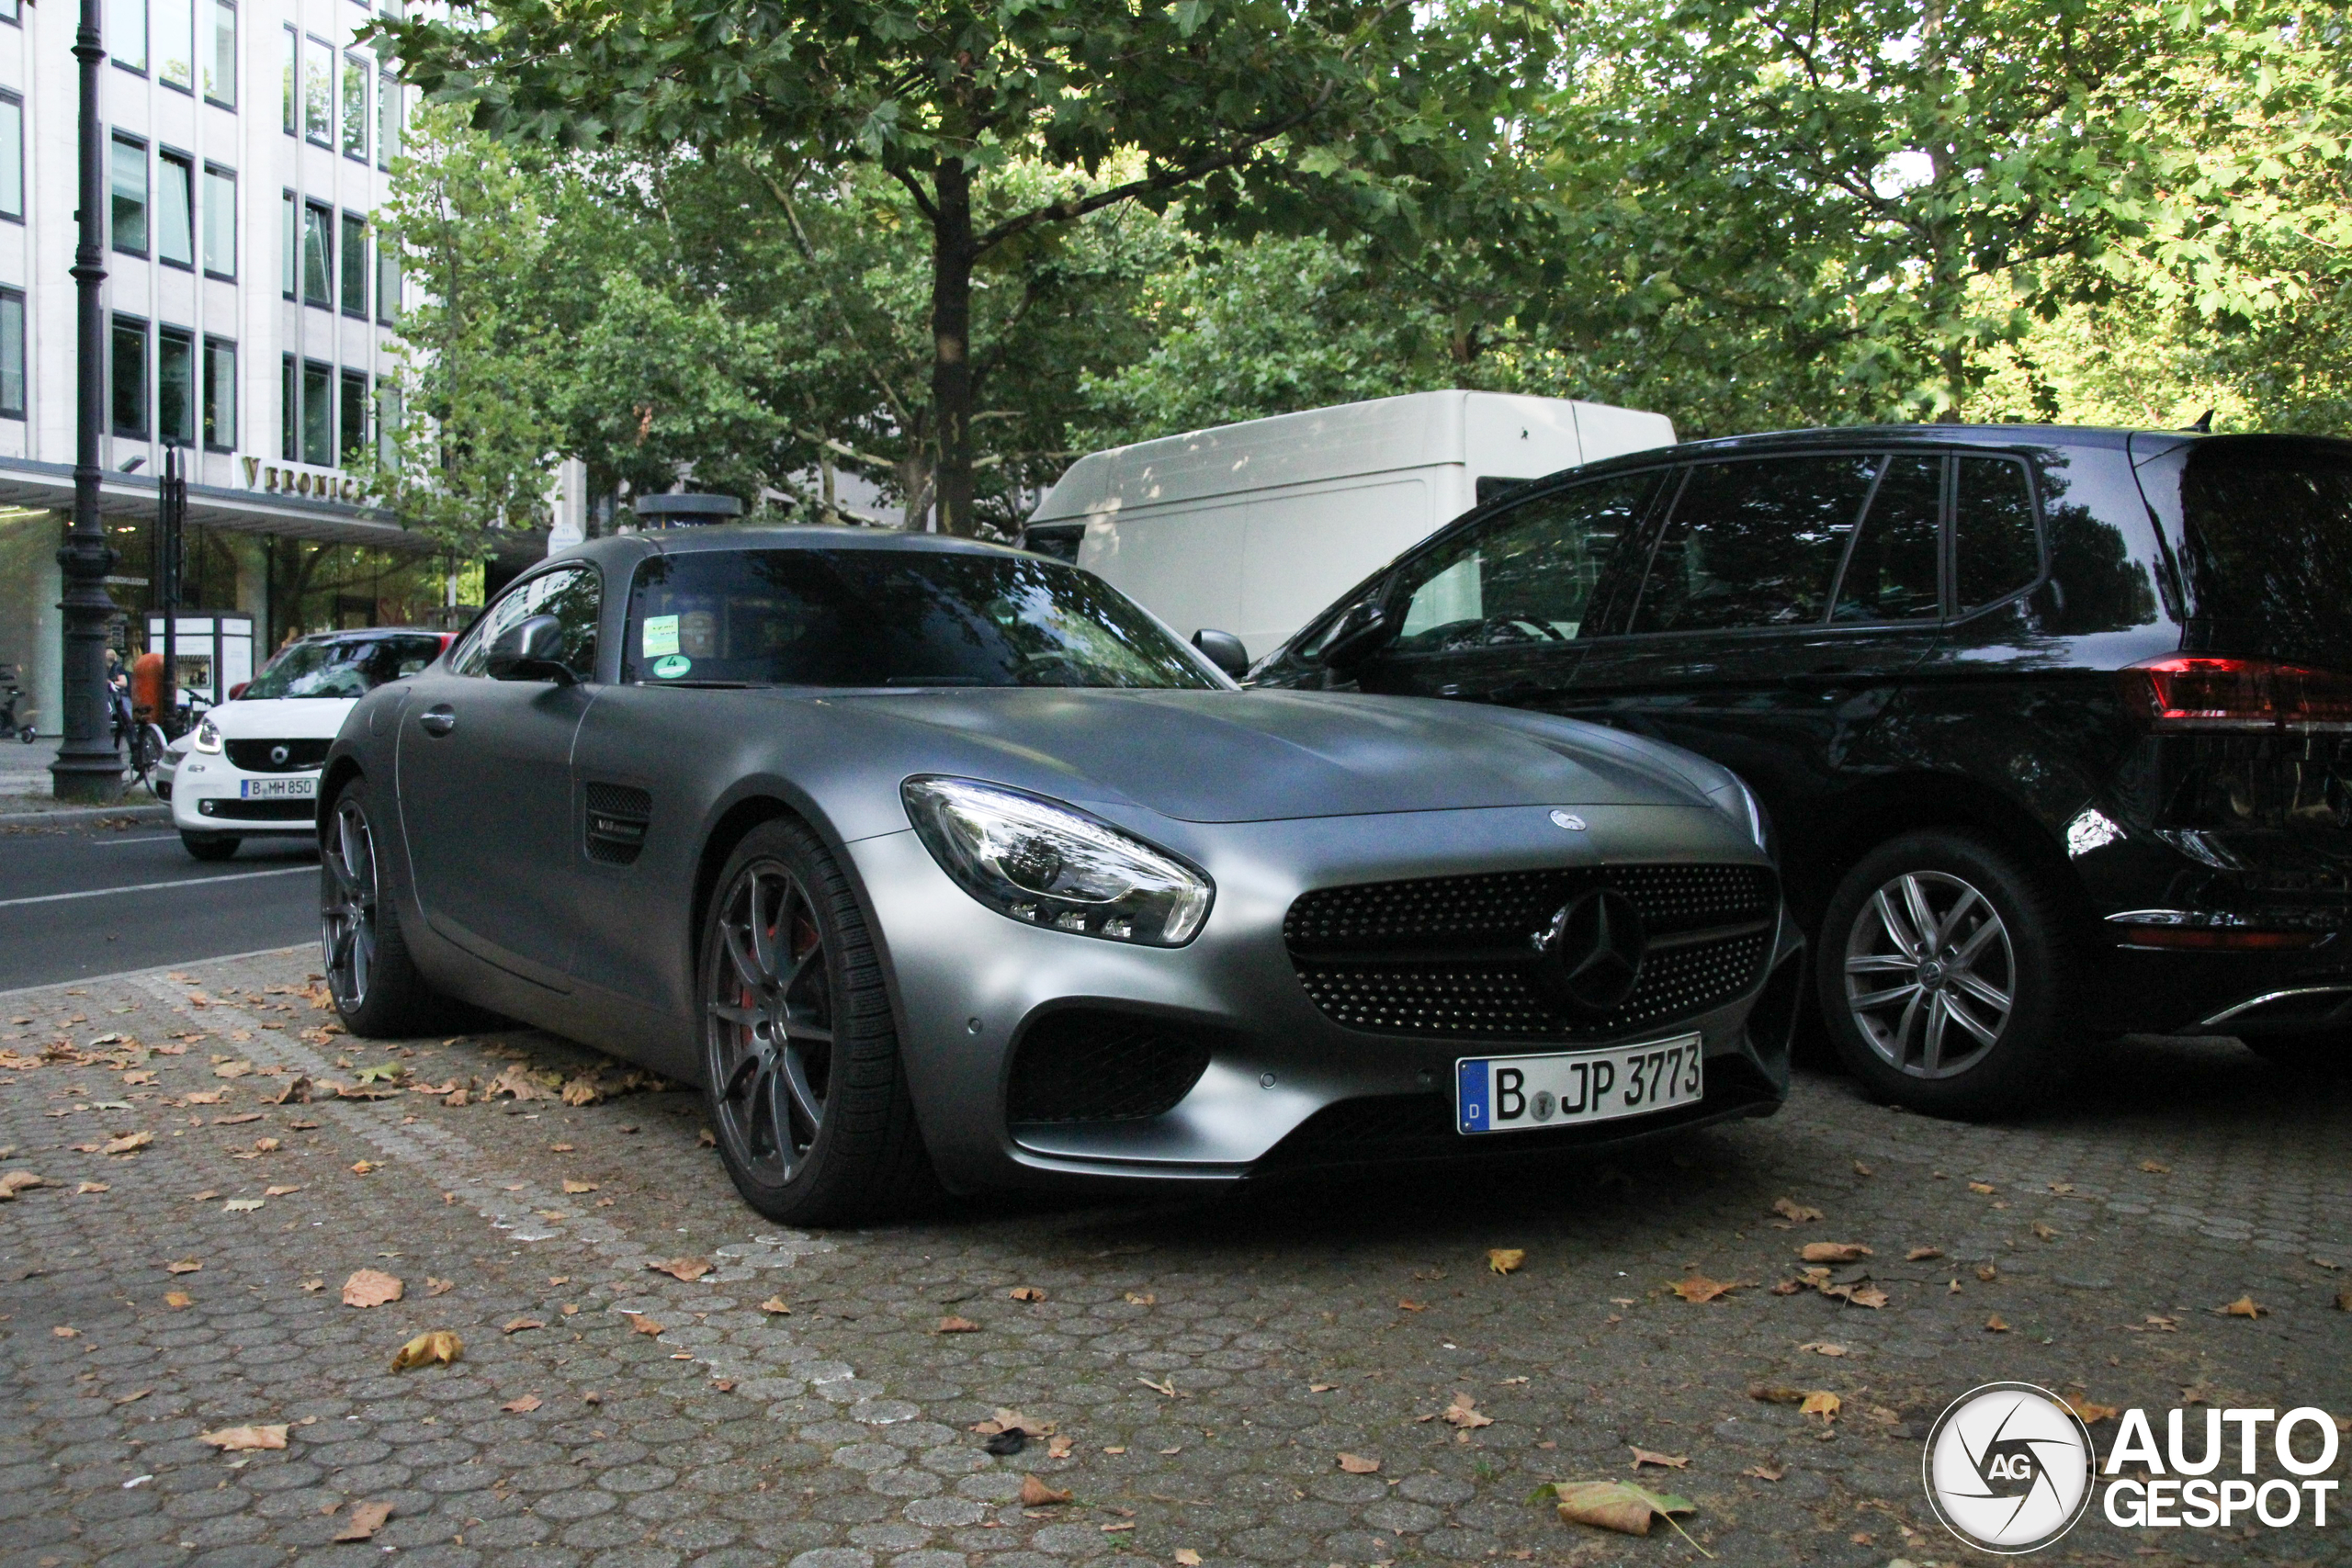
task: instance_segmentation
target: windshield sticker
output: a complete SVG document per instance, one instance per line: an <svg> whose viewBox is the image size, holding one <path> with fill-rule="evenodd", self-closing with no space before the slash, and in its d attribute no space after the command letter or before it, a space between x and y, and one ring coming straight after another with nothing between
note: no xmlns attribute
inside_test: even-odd
<svg viewBox="0 0 2352 1568"><path fill-rule="evenodd" d="M647 658L677 654L679 650L679 616L675 615L648 616L643 623L641 654Z"/></svg>
<svg viewBox="0 0 2352 1568"><path fill-rule="evenodd" d="M660 678L672 679L686 674L692 667L692 660L685 656L673 653L657 660L652 667L653 673Z"/></svg>

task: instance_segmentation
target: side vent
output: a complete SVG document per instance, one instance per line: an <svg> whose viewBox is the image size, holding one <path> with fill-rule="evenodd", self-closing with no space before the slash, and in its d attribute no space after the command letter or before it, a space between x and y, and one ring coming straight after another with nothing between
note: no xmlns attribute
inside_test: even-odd
<svg viewBox="0 0 2352 1568"><path fill-rule="evenodd" d="M585 850L590 860L603 864L622 865L632 864L641 852L650 818L651 799L649 791L629 786L593 782L586 785Z"/></svg>

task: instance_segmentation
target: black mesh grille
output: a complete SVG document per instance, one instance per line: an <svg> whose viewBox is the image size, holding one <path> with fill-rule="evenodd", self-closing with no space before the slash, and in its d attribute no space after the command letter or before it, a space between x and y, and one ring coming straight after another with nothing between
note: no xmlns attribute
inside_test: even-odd
<svg viewBox="0 0 2352 1568"><path fill-rule="evenodd" d="M310 798L277 800L249 800L234 798L216 798L201 801L198 807L200 815L232 820L271 821L312 820L316 816L316 802Z"/></svg>
<svg viewBox="0 0 2352 1568"><path fill-rule="evenodd" d="M1770 953L1778 890L1768 867L1656 864L1521 872L1355 886L1314 891L1295 901L1283 927L1294 964L1312 1001L1333 1021L1358 1030L1451 1039L1600 1040L1696 1014L1737 997L1756 984ZM1532 984L1531 936L1569 898L1600 886L1622 891L1640 909L1650 944L1634 992L1609 1017L1574 1019L1546 1001Z"/></svg>
<svg viewBox="0 0 2352 1568"><path fill-rule="evenodd" d="M634 862L640 852L650 823L651 796L645 789L601 782L589 782L585 787L586 818L584 841L589 859L605 864L626 865Z"/></svg>
<svg viewBox="0 0 2352 1568"><path fill-rule="evenodd" d="M322 766L333 743L331 739L229 739L223 743L228 761L239 770L249 773L287 773L314 770ZM273 759L272 752L281 747L288 752L283 761Z"/></svg>
<svg viewBox="0 0 2352 1568"><path fill-rule="evenodd" d="M1205 1071L1212 1055L1210 1043L1191 1032L1156 1021L1090 1010L1069 1010L1051 1014L1030 1028L1016 1049L1007 1097L1007 1118L1010 1122L1087 1122L1141 1119L1159 1115L1182 1100Z"/></svg>

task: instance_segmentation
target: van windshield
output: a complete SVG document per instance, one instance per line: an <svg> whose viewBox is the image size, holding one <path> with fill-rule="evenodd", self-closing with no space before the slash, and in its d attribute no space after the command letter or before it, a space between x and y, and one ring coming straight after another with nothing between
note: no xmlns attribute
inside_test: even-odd
<svg viewBox="0 0 2352 1568"><path fill-rule="evenodd" d="M2352 443L2222 443L2201 444L2189 455L2181 481L2184 570L2190 610L2211 649L2293 659L2340 670L2352 670Z"/></svg>

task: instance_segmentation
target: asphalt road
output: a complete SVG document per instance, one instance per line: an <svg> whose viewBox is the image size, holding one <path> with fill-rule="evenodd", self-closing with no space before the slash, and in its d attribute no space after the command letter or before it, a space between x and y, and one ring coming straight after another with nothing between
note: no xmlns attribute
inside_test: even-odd
<svg viewBox="0 0 2352 1568"><path fill-rule="evenodd" d="M0 990L277 948L316 939L316 856L304 840L277 844L249 839L227 863L200 863L190 857L168 824L140 822L127 827L12 825L0 818Z"/></svg>

